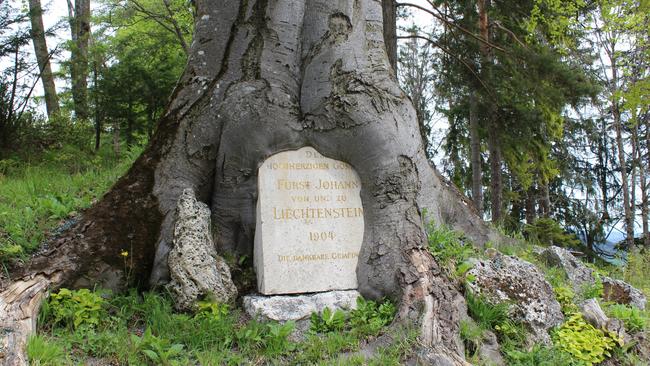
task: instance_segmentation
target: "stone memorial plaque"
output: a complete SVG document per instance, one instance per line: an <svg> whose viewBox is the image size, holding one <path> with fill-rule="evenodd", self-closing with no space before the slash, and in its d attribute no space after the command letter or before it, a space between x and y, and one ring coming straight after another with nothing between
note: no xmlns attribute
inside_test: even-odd
<svg viewBox="0 0 650 366"><path fill-rule="evenodd" d="M324 157L311 147L305 147L298 150L282 152L268 158L259 169L258 182L257 222L255 235L254 264L257 273L258 289L262 294L286 294L351 289L357 289L356 269L364 231L364 219L360 193L361 183L357 174L349 164Z"/></svg>

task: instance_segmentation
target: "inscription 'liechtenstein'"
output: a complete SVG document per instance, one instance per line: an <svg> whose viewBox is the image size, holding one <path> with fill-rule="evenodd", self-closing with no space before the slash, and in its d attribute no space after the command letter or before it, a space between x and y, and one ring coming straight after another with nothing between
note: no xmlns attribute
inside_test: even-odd
<svg viewBox="0 0 650 366"><path fill-rule="evenodd" d="M258 182L259 192L257 208L257 223L255 237L255 254L254 258L258 281L258 290L264 294L280 294L352 289L357 287L356 270L359 252L363 238L364 222L360 194L361 185L358 175L349 164L324 157L311 147L305 147L298 150L279 153L267 159L259 169Z"/></svg>

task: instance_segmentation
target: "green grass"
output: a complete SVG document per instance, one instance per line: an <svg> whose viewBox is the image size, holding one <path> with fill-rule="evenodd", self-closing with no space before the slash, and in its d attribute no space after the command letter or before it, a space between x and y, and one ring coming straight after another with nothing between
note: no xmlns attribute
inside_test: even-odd
<svg viewBox="0 0 650 366"><path fill-rule="evenodd" d="M28 162L9 159L0 161L0 265L12 260L25 258L28 254L34 251L46 237L50 231L81 210L90 206L92 202L102 196L108 189L128 168L142 149L135 149L124 155L122 159L116 160L108 147L101 150L98 154L89 153L70 147L65 147L59 150L47 152L39 158Z"/></svg>
<svg viewBox="0 0 650 366"><path fill-rule="evenodd" d="M360 356L355 354L364 343L386 332L395 314L394 307L388 300L382 303L360 300L360 309L344 313L342 324L334 329L323 329L308 332L304 340L296 342L290 339L295 323L261 322L249 319L236 310L221 304L210 306L206 302L196 314L174 313L171 299L164 294L152 293L139 294L134 291L125 295L111 295L105 292L72 291L63 289L49 297L39 316L39 334L29 340L29 357L33 363L65 365L84 364L91 358L118 364L141 365L233 365L266 363L277 364L337 364L344 354L361 361ZM413 346L415 336L411 333L392 336L396 342L376 353L376 359L391 364L398 364L410 349L405 342ZM364 359L363 363L373 361Z"/></svg>

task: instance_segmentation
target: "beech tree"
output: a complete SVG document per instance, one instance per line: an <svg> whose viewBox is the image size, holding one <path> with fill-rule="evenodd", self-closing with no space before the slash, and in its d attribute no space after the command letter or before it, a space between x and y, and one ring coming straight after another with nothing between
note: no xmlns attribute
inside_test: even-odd
<svg viewBox="0 0 650 366"><path fill-rule="evenodd" d="M426 249L425 220L433 220L461 231L478 244L500 240L477 215L473 205L431 166L424 151L414 106L398 85L385 48L381 2L369 0L258 1L228 0L218 1L196 0L195 32L186 69L147 149L110 191L63 233L49 241L26 265L12 270L12 278L2 278L0 298L0 347L4 347L6 364L17 365L26 363L22 350L28 333L33 330L39 303L49 289L61 286L96 286L118 288L130 285L128 278L141 287L163 285L169 278L167 259L172 241L175 208L180 194L188 188L211 207L218 251L252 257L258 168L266 158L279 152L311 145L325 156L350 163L361 177L365 228L357 271L359 290L367 299L389 296L399 302L398 322L412 322L420 328L422 350L419 357L447 364L465 364L458 326L466 307L462 296ZM128 249L130 261L126 267L120 252Z"/></svg>

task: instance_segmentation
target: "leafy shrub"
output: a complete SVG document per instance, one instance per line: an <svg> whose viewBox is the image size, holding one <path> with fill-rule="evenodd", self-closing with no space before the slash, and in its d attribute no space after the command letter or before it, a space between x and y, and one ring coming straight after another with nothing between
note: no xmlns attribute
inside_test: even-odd
<svg viewBox="0 0 650 366"><path fill-rule="evenodd" d="M467 292L465 296L469 314L483 329L493 330L498 325L505 323L508 319L508 311L509 307L507 303L491 304L485 297Z"/></svg>
<svg viewBox="0 0 650 366"><path fill-rule="evenodd" d="M228 304L224 304L217 302L209 300L206 300L197 302L198 309L195 317L208 317L217 320L223 319L224 317L228 316L229 312L229 308Z"/></svg>
<svg viewBox="0 0 650 366"><path fill-rule="evenodd" d="M158 337L152 334L151 329L147 328L147 329L141 338L133 334L131 336L131 342L134 348L138 350L142 354L154 365L175 366L186 365L188 361L183 356L184 345L180 344L173 344L167 339Z"/></svg>
<svg viewBox="0 0 650 366"><path fill-rule="evenodd" d="M288 340L295 327L295 322L290 321L283 324L272 322L266 324L267 328L267 331L264 342L266 355L271 357L284 354L294 350L296 345Z"/></svg>
<svg viewBox="0 0 650 366"><path fill-rule="evenodd" d="M476 256L477 252L473 245L464 238L463 234L460 233L443 226L437 226L434 222L429 222L426 227L428 242L428 248L430 252L436 259L440 263L444 266L452 267L450 272L454 274L456 266L464 262L471 257Z"/></svg>
<svg viewBox="0 0 650 366"><path fill-rule="evenodd" d="M310 331L317 333L325 333L339 331L343 329L345 325L346 318L346 314L342 310L338 309L334 312L327 307L326 306L322 313L323 314L312 313L311 318Z"/></svg>
<svg viewBox="0 0 650 366"><path fill-rule="evenodd" d="M51 318L51 323L54 325L66 326L75 329L86 329L96 327L107 315L104 307L106 303L104 299L98 294L87 289L73 290L63 288L57 293L51 294L44 310L45 318Z"/></svg>
<svg viewBox="0 0 650 366"><path fill-rule="evenodd" d="M566 248L578 248L582 245L580 241L574 233L570 233L564 230L557 222L550 218L541 217L537 219L531 224L525 225L523 230L528 239L528 240L544 245L553 245Z"/></svg>
<svg viewBox="0 0 650 366"><path fill-rule="evenodd" d="M396 308L394 304L388 300L384 300L381 304L370 300L366 300L360 296L357 299L357 308L350 312L350 322L353 328L360 330L364 333L373 334L377 332L383 327L389 324L393 321L396 312Z"/></svg>
<svg viewBox="0 0 650 366"><path fill-rule="evenodd" d="M622 340L618 339L615 334L606 333L599 329L595 328L584 320L583 316L579 312L571 315L553 335L554 344L561 350L570 354L582 363L589 366L600 363L611 356L611 352L615 349L617 345L622 345Z"/></svg>
<svg viewBox="0 0 650 366"><path fill-rule="evenodd" d="M561 286L553 288L557 301L560 303L563 313L566 314L574 313L578 311L578 307L575 305L574 301L575 295L573 291L570 287L566 286Z"/></svg>
<svg viewBox="0 0 650 366"><path fill-rule="evenodd" d="M647 328L650 320L645 313L636 307L620 304L612 304L606 308L607 316L619 319L624 322L626 330L632 332L637 332Z"/></svg>
<svg viewBox="0 0 650 366"><path fill-rule="evenodd" d="M602 281L599 274L595 273L594 279L594 283L585 283L582 288L582 293L581 295L583 299L590 299L594 298L598 299L602 298L604 290L603 286Z"/></svg>

